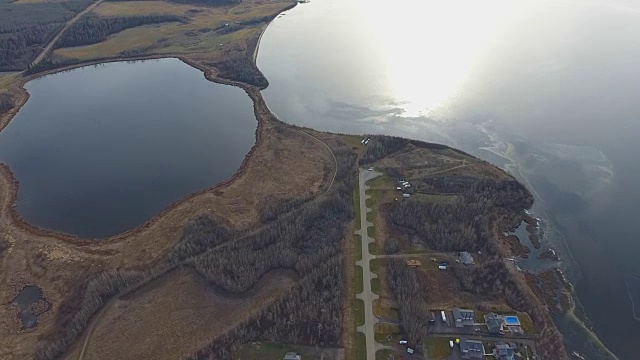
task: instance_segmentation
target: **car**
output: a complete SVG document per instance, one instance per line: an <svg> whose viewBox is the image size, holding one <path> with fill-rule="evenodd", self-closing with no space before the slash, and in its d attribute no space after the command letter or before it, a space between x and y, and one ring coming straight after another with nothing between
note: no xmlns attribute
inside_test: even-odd
<svg viewBox="0 0 640 360"><path fill-rule="evenodd" d="M372 171L375 169L373 167L368 167L370 168L367 170Z"/></svg>

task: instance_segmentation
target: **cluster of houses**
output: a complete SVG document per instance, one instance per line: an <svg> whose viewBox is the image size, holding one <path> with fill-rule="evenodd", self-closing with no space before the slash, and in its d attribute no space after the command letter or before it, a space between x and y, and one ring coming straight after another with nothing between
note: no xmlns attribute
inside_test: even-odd
<svg viewBox="0 0 640 360"><path fill-rule="evenodd" d="M467 359L485 359L485 355L492 355L499 360L513 360L517 347L515 344L501 342L497 344L492 353L486 353L482 341L461 338L455 340L459 348L462 358ZM494 334L505 334L505 331L522 334L523 332L519 319L516 315L501 315L493 313L487 313L483 319L489 333ZM467 326L476 326L480 325L473 310L456 308L452 311L454 327L463 328Z"/></svg>
<svg viewBox="0 0 640 360"><path fill-rule="evenodd" d="M516 315L501 315L493 313L484 314L484 323L487 327L489 333L494 334L505 334L506 331L516 334L522 334L523 332L520 321ZM452 312L454 321L453 322L455 327L476 326L481 325L476 318L475 312L472 310L456 308Z"/></svg>
<svg viewBox="0 0 640 360"><path fill-rule="evenodd" d="M471 340L464 338L458 340L461 356L464 359L485 359L485 356L490 355L499 360L515 360L515 355L518 346L514 343L505 343L503 342L497 343L491 354L487 353L482 341L475 340Z"/></svg>

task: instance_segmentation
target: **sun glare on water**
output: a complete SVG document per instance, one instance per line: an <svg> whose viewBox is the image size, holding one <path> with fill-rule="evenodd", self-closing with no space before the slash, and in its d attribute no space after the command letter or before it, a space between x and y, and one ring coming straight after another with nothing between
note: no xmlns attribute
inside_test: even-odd
<svg viewBox="0 0 640 360"><path fill-rule="evenodd" d="M523 9L514 7L510 1L470 1L466 0L450 1L409 0L394 3L378 0L357 0L363 2L361 8L365 10L362 15L369 24L371 35L378 39L383 59L378 59L387 69L389 75L387 86L391 96L401 103L407 117L424 116L456 95L475 64L491 51L491 47L497 36L512 22Z"/></svg>

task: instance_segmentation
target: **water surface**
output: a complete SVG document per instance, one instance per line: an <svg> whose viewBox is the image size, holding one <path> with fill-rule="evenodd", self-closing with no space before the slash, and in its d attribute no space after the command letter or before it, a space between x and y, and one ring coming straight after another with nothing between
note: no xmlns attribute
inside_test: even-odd
<svg viewBox="0 0 640 360"><path fill-rule="evenodd" d="M640 6L635 0L489 1L456 0L452 1L409 0L399 3L371 0L318 0L297 7L270 24L261 41L257 64L271 83L263 93L268 106L284 121L330 131L354 133L382 133L445 143L472 153L501 166L525 183L534 193L537 202L531 212L545 223L543 247L551 245L562 254L566 275L576 285L579 302L575 314L587 314L597 335L621 359L634 359L640 351L640 324L633 316L625 279L640 275L640 247L636 224L640 208L640 168L638 135L640 131L640 71ZM576 350L590 359L612 358L573 313L556 321L564 334L569 352Z"/></svg>
<svg viewBox="0 0 640 360"><path fill-rule="evenodd" d="M26 84L30 99L0 135L0 161L8 165L19 183L17 211L28 222L44 228L90 238L103 238L123 232L143 223L176 201L192 193L226 180L234 174L255 142L256 121L251 100L242 89L208 82L201 72L176 59L165 59L140 62L124 62L85 67L36 79Z"/></svg>
<svg viewBox="0 0 640 360"><path fill-rule="evenodd" d="M21 309L18 316L21 321L24 328L31 328L35 326L37 322L37 315L31 311L31 306L36 303L43 298L43 294L41 289L36 286L25 286L19 293L16 297L11 303Z"/></svg>

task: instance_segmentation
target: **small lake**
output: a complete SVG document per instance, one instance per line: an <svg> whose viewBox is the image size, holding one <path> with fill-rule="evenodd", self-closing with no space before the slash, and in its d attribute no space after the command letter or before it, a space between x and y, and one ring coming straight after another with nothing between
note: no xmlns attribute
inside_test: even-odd
<svg viewBox="0 0 640 360"><path fill-rule="evenodd" d="M43 294L41 289L35 286L25 286L11 303L16 306L21 310L18 316L21 321L24 328L31 328L36 325L38 316L33 312L31 307L43 298Z"/></svg>
<svg viewBox="0 0 640 360"><path fill-rule="evenodd" d="M26 221L39 227L89 238L105 238L131 229L143 223L173 203L190 194L226 180L235 173L255 142L256 121L251 100L242 89L210 82L204 78L203 73L176 59L163 59L138 62L120 62L85 67L36 79L26 85L30 99L0 135L0 161L8 165L19 183L17 211Z"/></svg>

